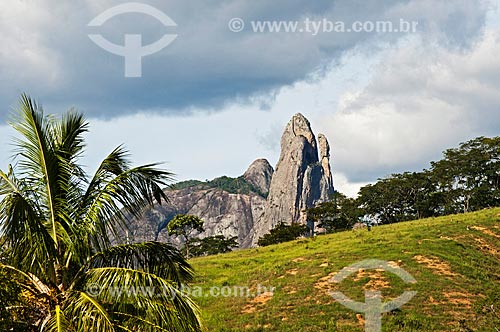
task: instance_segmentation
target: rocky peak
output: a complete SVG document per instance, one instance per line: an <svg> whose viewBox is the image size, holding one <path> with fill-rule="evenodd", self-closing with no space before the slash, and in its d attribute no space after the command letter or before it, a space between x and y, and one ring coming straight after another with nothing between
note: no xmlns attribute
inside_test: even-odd
<svg viewBox="0 0 500 332"><path fill-rule="evenodd" d="M328 200L333 192L333 182L329 162L330 150L328 142L324 135L319 135L320 153L321 161L318 157L318 144L309 122L301 113L294 115L285 128L281 140L281 151L279 160L272 178L264 214L255 224L254 244L263 235L280 222L289 223L307 223L305 211L320 202Z"/></svg>
<svg viewBox="0 0 500 332"><path fill-rule="evenodd" d="M316 150L316 140L313 132L310 125L309 121L300 113L296 113L288 123L285 129L281 139L281 146L282 150L288 146L291 138L292 139L295 137L300 136L304 137L311 146Z"/></svg>
<svg viewBox="0 0 500 332"><path fill-rule="evenodd" d="M250 165L246 171L243 176L247 182L248 182L258 190L261 194L266 195L268 194L271 181L274 171L272 167L266 159L257 159Z"/></svg>
<svg viewBox="0 0 500 332"><path fill-rule="evenodd" d="M301 113L296 113L288 123L281 138L281 150L280 159L276 167L276 172L278 168L284 161L283 159L289 158L298 163L302 163L305 159L306 163L313 163L318 161L317 144L316 139L308 121Z"/></svg>
<svg viewBox="0 0 500 332"><path fill-rule="evenodd" d="M225 177L207 182L196 181L166 192L169 198L169 204L145 209L141 217L134 219L129 225L130 232L126 237L131 241L145 241L154 240L171 242L181 244L178 240L167 235L165 227L175 214L191 214L200 217L204 222L205 231L197 236L202 237L222 234L227 237L237 236L240 248L255 245L260 237L269 232L278 222L291 223L307 223L305 210L329 199L333 193L332 175L329 162L330 156L330 149L326 136L319 134L317 142L308 120L302 114L295 114L288 123L281 138L281 150L279 160L274 171L266 159L256 159L243 175L245 181ZM233 191L234 184L240 184L247 181L253 189L242 191L238 190ZM224 180L225 186L217 180Z"/></svg>

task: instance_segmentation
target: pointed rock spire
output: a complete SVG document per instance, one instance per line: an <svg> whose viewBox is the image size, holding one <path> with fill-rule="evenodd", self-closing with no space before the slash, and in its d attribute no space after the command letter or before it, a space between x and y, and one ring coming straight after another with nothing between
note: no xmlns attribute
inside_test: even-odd
<svg viewBox="0 0 500 332"><path fill-rule="evenodd" d="M296 113L287 125L281 139L281 153L270 186L269 193L263 215L255 224L254 243L276 225L280 222L289 223L306 223L306 209L311 208L321 201L327 200L333 191L332 177L329 162L329 146L324 134L318 137L320 145L320 160L318 156L318 144L309 122L302 114Z"/></svg>

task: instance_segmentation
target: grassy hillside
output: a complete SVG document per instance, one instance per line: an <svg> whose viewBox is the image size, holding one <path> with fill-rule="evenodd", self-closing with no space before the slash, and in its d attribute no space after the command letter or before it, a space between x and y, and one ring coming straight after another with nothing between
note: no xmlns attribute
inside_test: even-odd
<svg viewBox="0 0 500 332"><path fill-rule="evenodd" d="M201 307L207 331L364 331L363 317L334 301L329 292L336 290L359 302L364 302L364 289L381 290L385 302L400 295L406 290L416 290L418 294L400 309L383 315L382 321L383 331L500 331L500 209L490 209L474 213L441 217L378 227L368 230L348 231L309 240L303 239L279 245L238 251L233 253L190 260L199 276L190 291ZM370 258L390 261L406 270L417 280L417 284L406 284L392 273L373 270L359 270L341 283L335 284L328 282L336 272L353 263ZM221 287L227 293L235 286L250 286L251 296L237 296L239 291L232 291L232 296L211 296L210 287ZM259 287L275 287L274 293L257 292ZM221 288L214 289L213 295Z"/></svg>

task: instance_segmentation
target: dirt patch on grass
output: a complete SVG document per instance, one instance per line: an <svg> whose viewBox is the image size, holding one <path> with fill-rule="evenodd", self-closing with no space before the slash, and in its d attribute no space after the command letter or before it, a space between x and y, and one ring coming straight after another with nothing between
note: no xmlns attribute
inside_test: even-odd
<svg viewBox="0 0 500 332"><path fill-rule="evenodd" d="M295 275L300 271L297 269L292 269L287 271L286 272L286 273L291 275Z"/></svg>
<svg viewBox="0 0 500 332"><path fill-rule="evenodd" d="M443 293L446 298L447 298L448 302L469 309L472 307L473 299L473 295L466 293L462 292L458 292L452 291L454 292L445 292Z"/></svg>
<svg viewBox="0 0 500 332"><path fill-rule="evenodd" d="M265 304L270 300L271 300L273 296L273 292L266 292L264 293L259 295L250 301L250 303L244 306L241 312L246 314L250 313L254 313L258 310L262 309Z"/></svg>
<svg viewBox="0 0 500 332"><path fill-rule="evenodd" d="M333 272L329 274L328 275L321 278L314 284L314 288L324 291L325 293L329 293L330 291L334 289L331 280L337 273L338 272Z"/></svg>
<svg viewBox="0 0 500 332"><path fill-rule="evenodd" d="M481 238L474 238L474 239L479 245L479 249L484 252L486 252L498 258L500 258L500 251L496 248L491 245L485 240Z"/></svg>
<svg viewBox="0 0 500 332"><path fill-rule="evenodd" d="M295 263L304 261L307 259L303 257L299 257L294 259L293 258L292 262L296 262Z"/></svg>
<svg viewBox="0 0 500 332"><path fill-rule="evenodd" d="M447 307L447 313L453 320L448 324L452 325L460 320L470 320L474 318L474 314L472 310L471 310L476 300L477 296L471 294L465 291L450 291L442 291L439 301L432 296L429 296L424 306L425 306L424 312L429 313L427 314L432 315L435 311L436 306L443 307Z"/></svg>
<svg viewBox="0 0 500 332"><path fill-rule="evenodd" d="M475 317L471 310L475 299L474 295L464 292L450 291L452 292L442 292L446 298L442 305L447 305L452 304L455 308L446 312L453 317L453 323L462 320L471 320Z"/></svg>
<svg viewBox="0 0 500 332"><path fill-rule="evenodd" d="M422 264L433 271L433 273L450 277L456 276L457 274L452 272L449 263L443 261L436 257L430 256L416 255L412 258L414 259L420 264Z"/></svg>
<svg viewBox="0 0 500 332"><path fill-rule="evenodd" d="M382 269L369 270L359 269L354 279L356 281L367 278L371 280L363 286L363 290L379 290L385 288L389 288L390 286L389 282L384 275L384 270Z"/></svg>
<svg viewBox="0 0 500 332"><path fill-rule="evenodd" d="M363 279L370 279L363 287L364 290L379 290L391 287L388 278L384 274L385 270L381 269L370 270L360 269L353 275L353 281L359 281ZM332 272L326 276L322 277L314 284L314 288L322 291L328 294L332 291L336 289L337 284L330 281L338 272ZM397 262L391 261L390 260L389 265L395 267L399 266Z"/></svg>
<svg viewBox="0 0 500 332"><path fill-rule="evenodd" d="M480 231L484 234L498 238L500 238L500 235L496 233L485 227L477 226L472 226L469 228Z"/></svg>
<svg viewBox="0 0 500 332"><path fill-rule="evenodd" d="M362 326L366 325L365 324L365 320L362 315L358 313L357 315L356 313L356 319L358 320L358 324Z"/></svg>
<svg viewBox="0 0 500 332"><path fill-rule="evenodd" d="M297 293L297 289L295 287L291 286L286 286L283 288L283 292L287 294L293 294Z"/></svg>
<svg viewBox="0 0 500 332"><path fill-rule="evenodd" d="M440 305L441 303L435 300L433 296L429 296L428 300L430 304L435 305Z"/></svg>

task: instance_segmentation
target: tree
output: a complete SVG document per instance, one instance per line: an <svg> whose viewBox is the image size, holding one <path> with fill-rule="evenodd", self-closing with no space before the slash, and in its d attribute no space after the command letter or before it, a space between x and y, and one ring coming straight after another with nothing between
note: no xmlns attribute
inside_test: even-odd
<svg viewBox="0 0 500 332"><path fill-rule="evenodd" d="M350 229L358 221L361 216L361 210L359 209L357 200L353 198L350 198L339 192L335 191L330 201L319 204L315 207L307 210L307 218L316 224L318 228L323 228L328 232Z"/></svg>
<svg viewBox="0 0 500 332"><path fill-rule="evenodd" d="M144 207L167 198L161 188L171 181L171 173L157 168L157 163L132 168L127 159L127 152L121 147L116 148L102 162L90 179L78 162L84 151L83 135L88 129L88 124L81 113L72 110L59 118L44 115L43 110L28 96L22 95L19 114L10 125L23 137L16 140L16 164L5 172L0 171L0 236L3 248L7 248L7 259L0 263L0 270L15 279L29 301L26 305L36 308L42 319L33 325L23 327L24 331L40 330L47 331L197 331L201 331L197 307L181 290L182 283L192 280L193 270L178 251L170 245L154 242L139 243L111 246L110 236L118 236L130 216L138 216ZM153 294L129 291L146 288L162 290Z"/></svg>
<svg viewBox="0 0 500 332"><path fill-rule="evenodd" d="M227 238L222 235L213 236L202 238L203 239L196 238L188 240L191 255L195 257L200 256L212 255L229 252L238 247L237 236L233 237Z"/></svg>
<svg viewBox="0 0 500 332"><path fill-rule="evenodd" d="M189 248L190 244L189 241L191 234L195 231L200 232L204 232L203 225L203 220L196 216L190 215L179 214L173 217L169 222L167 226L168 234L171 235L183 236L185 244L186 257L190 257Z"/></svg>
<svg viewBox="0 0 500 332"><path fill-rule="evenodd" d="M444 158L439 161L431 163L431 169L437 185L437 191L439 191L445 200L444 209L446 214L451 213L474 211L483 208L500 205L500 137L487 138L485 137L478 137L474 139L460 144L458 148L447 149L444 153Z"/></svg>
<svg viewBox="0 0 500 332"><path fill-rule="evenodd" d="M365 216L381 224L385 224L439 215L441 200L440 196L436 191L436 185L433 181L432 175L427 171L421 172L407 172L399 174L394 174L389 177L383 179L379 179L375 184L371 184L361 187L357 201L359 205L362 209Z"/></svg>
<svg viewBox="0 0 500 332"><path fill-rule="evenodd" d="M266 234L262 237L258 239L258 246L266 246L294 240L301 236L304 236L308 230L308 226L294 223L290 225L284 224L283 222L279 222L270 232Z"/></svg>

